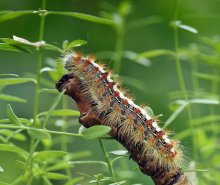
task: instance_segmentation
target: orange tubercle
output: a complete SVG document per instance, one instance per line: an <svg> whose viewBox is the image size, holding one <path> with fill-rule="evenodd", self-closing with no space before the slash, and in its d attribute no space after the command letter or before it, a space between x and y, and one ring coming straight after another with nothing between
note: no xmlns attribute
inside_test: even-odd
<svg viewBox="0 0 220 185"><path fill-rule="evenodd" d="M119 97L119 92L118 91L114 91L114 97Z"/></svg>
<svg viewBox="0 0 220 185"><path fill-rule="evenodd" d="M147 125L145 126L151 126L153 122L152 120L147 120L145 124Z"/></svg>
<svg viewBox="0 0 220 185"><path fill-rule="evenodd" d="M104 72L106 73L102 73L101 76L102 79L106 79L109 74L109 72Z"/></svg>
<svg viewBox="0 0 220 185"><path fill-rule="evenodd" d="M137 115L138 114L142 112L141 111L139 108L135 108L134 111Z"/></svg>
<svg viewBox="0 0 220 185"><path fill-rule="evenodd" d="M121 103L124 105L127 105L128 103L127 99L122 99Z"/></svg>
<svg viewBox="0 0 220 185"><path fill-rule="evenodd" d="M77 55L74 57L74 59L76 62L80 62L81 61L83 56L81 55L83 54L79 52L75 54Z"/></svg>
<svg viewBox="0 0 220 185"><path fill-rule="evenodd" d="M141 125L138 129L142 132L146 131L144 130L146 129L142 126Z"/></svg>
<svg viewBox="0 0 220 185"><path fill-rule="evenodd" d="M115 82L109 82L108 84L108 88L112 89L115 84Z"/></svg>
<svg viewBox="0 0 220 185"><path fill-rule="evenodd" d="M157 132L156 134L158 138L158 139L162 139L163 135L165 135L165 132L161 131Z"/></svg>
<svg viewBox="0 0 220 185"><path fill-rule="evenodd" d="M84 62L84 66L87 67L89 64L90 66L91 61L88 59L87 58Z"/></svg>

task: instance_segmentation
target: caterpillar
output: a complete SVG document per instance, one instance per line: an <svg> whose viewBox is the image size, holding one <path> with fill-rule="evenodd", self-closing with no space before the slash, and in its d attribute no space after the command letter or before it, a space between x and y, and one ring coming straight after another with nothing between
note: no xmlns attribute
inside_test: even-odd
<svg viewBox="0 0 220 185"><path fill-rule="evenodd" d="M112 136L128 149L132 157L138 164L142 172L151 176L155 183L155 184L168 185L185 182L185 184L189 183L188 179L182 171L182 167L184 163L183 153L180 145L178 141L173 140L168 137L169 133L161 129L158 125L158 119L149 115L143 108L135 104L133 100L127 97L125 92L120 88L119 83L114 82L110 71L106 71L103 66L100 65L95 62L95 57L91 56L84 57L81 53L73 52L69 52L63 58L65 67L69 72L68 74L64 75L56 85L56 88L60 91L66 88L66 93L75 100L79 108L81 114L80 121L82 123L87 127L93 126L95 124L100 124L109 126L113 129L110 134Z"/></svg>

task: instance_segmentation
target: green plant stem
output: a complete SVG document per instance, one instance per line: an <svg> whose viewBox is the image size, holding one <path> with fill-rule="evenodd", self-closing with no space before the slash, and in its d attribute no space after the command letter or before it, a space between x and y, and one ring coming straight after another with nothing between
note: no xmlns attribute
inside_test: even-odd
<svg viewBox="0 0 220 185"><path fill-rule="evenodd" d="M124 34L124 24L122 20L122 22L119 26L119 23L116 28L116 38L115 55L113 68L116 74L120 74L121 66L122 59L123 53L124 36L125 32Z"/></svg>
<svg viewBox="0 0 220 185"><path fill-rule="evenodd" d="M179 49L179 40L178 27L176 26L174 26L174 46L176 69L179 83L181 91L182 91L184 98L186 102L189 102L189 99L187 93L184 79L180 61L178 53ZM190 132L191 130L192 142L194 158L196 161L197 155L197 151L196 138L196 134L194 131L194 127L192 121L192 113L190 104L188 104L187 111L188 118L189 122ZM174 19L175 23L178 19L178 10L179 0L176 0L175 3Z"/></svg>
<svg viewBox="0 0 220 185"><path fill-rule="evenodd" d="M66 151L67 151L67 142L66 137L63 137L62 135L61 140L61 150ZM67 128L67 121L66 116L62 116L63 125L62 126L61 130L64 132L66 132ZM67 109L67 99L64 97L63 96L62 107L63 109Z"/></svg>
<svg viewBox="0 0 220 185"><path fill-rule="evenodd" d="M102 140L100 139L99 138L99 142L102 150L105 158L108 165L109 170L112 176L115 183L117 182L116 177L114 172L113 167L108 154L104 146L104 144Z"/></svg>
<svg viewBox="0 0 220 185"><path fill-rule="evenodd" d="M199 82L198 78L195 77L194 79L194 75L193 77L194 73L198 73L198 63L193 57L191 65L192 70L191 74L192 82L193 91L196 92L196 96L200 96L198 89L199 89ZM201 113L199 108L196 108L195 113L197 116L197 117L201 117L200 116Z"/></svg>
<svg viewBox="0 0 220 185"><path fill-rule="evenodd" d="M37 81L35 93L34 108L34 126L36 126L37 119L37 115L39 107L39 99L40 87L41 79L41 75L40 71L42 67L42 59L43 61L42 54L42 47L39 47L38 49L37 66ZM43 40L44 29L45 21L45 16L46 16L45 14L41 14L40 19L40 25L39 36L38 40L41 41ZM42 10L45 10L46 6L46 0L42 0Z"/></svg>
<svg viewBox="0 0 220 185"><path fill-rule="evenodd" d="M65 135L61 135L61 150L63 151L67 151L68 149L67 141L68 141ZM63 123L62 129L61 127L62 132L66 132L68 127L67 126L67 117L65 116L62 117ZM67 109L68 105L66 97L63 97L62 106L63 109ZM71 179L72 175L71 169L67 168L68 169L65 169L66 174L67 174Z"/></svg>
<svg viewBox="0 0 220 185"><path fill-rule="evenodd" d="M211 92L214 96L215 93L217 96L218 92L218 89L219 85L218 81L219 77L219 68L214 68L213 71L214 77L215 77L212 82ZM210 115L215 115L216 111L215 113L215 110L213 106L211 107L210 108ZM215 123L217 122L213 121L209 123L211 124L214 129L215 127ZM218 134L214 133L216 136L217 138L217 135Z"/></svg>
<svg viewBox="0 0 220 185"><path fill-rule="evenodd" d="M38 48L37 67L37 81L35 93L34 104L34 121L33 126L36 127L37 123L37 115L39 107L39 99L40 89L41 79L41 75L40 71L42 67L42 48L40 47ZM33 169L32 171L33 165L33 161L32 156L34 152L33 150L32 152L32 146L36 143L36 148L35 146L34 150L36 149L39 142L37 141L33 138L31 138L30 146L30 150L28 159L28 168L27 166L28 172L27 185L31 185L32 184L33 176ZM45 18L46 14L42 13L44 14L40 14L40 25L39 36L38 40L41 41L43 40L44 28L45 22ZM41 10L45 10L46 8L46 0L42 0L42 5Z"/></svg>
<svg viewBox="0 0 220 185"><path fill-rule="evenodd" d="M76 137L75 136L79 137L83 136L81 134L77 134L73 133L63 132L50 130L37 128L23 126L7 125L1 124L0 127L0 129L15 129L30 130L34 130L39 131L46 132L50 134L59 135L68 136L72 136Z"/></svg>

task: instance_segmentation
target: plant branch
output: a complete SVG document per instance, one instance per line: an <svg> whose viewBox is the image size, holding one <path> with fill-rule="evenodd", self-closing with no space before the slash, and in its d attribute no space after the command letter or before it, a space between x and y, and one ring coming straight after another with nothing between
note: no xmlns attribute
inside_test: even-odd
<svg viewBox="0 0 220 185"><path fill-rule="evenodd" d="M67 136L82 137L82 135L80 134L73 133L63 132L51 130L37 128L22 126L11 125L7 125L1 124L0 127L0 129L13 129L18 130L16 129L27 130L32 130L41 132L45 132L49 134L58 135Z"/></svg>
<svg viewBox="0 0 220 185"><path fill-rule="evenodd" d="M36 127L37 123L37 115L39 107L39 99L40 91L41 77L41 73L40 71L42 67L42 60L43 62L42 53L42 49L41 45L38 49L37 66L37 82L35 91L34 106L34 115L33 117L34 121L33 126ZM31 185L32 184L33 176L33 169L32 171L33 165L32 156L39 142L32 137L31 139L30 146L30 150L27 163L27 167L26 172L28 173L27 180L27 185ZM45 18L46 14L44 13L39 13L40 17L40 24L39 35L38 40L41 41L43 40L44 28L45 22ZM42 5L41 9L44 10L46 9L46 0L42 0ZM34 148L32 147L35 146Z"/></svg>
<svg viewBox="0 0 220 185"><path fill-rule="evenodd" d="M102 139L99 139L99 142L102 149L104 155L107 163L108 165L109 170L112 176L115 183L117 182L116 178L112 165L111 161L108 154L106 150L103 142Z"/></svg>
<svg viewBox="0 0 220 185"><path fill-rule="evenodd" d="M189 102L189 99L187 93L185 82L182 69L181 67L181 63L180 61L178 51L179 53L179 35L178 28L175 24L174 29L174 55L176 66L177 75L181 91L182 91L184 98L186 102ZM187 112L189 123L190 130L191 132L193 148L194 159L198 158L197 157L197 150L196 139L194 131L194 127L192 121L192 113L191 106L190 103L187 107ZM174 22L177 22L178 20L178 10L179 0L177 0L175 1L174 16Z"/></svg>

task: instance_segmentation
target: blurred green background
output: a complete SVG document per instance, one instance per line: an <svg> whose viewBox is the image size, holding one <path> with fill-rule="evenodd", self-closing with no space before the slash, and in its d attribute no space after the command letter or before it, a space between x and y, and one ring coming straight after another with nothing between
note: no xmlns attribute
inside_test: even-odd
<svg viewBox="0 0 220 185"><path fill-rule="evenodd" d="M181 20L182 28L175 19L175 0L168 1L160 0L149 1L145 0L121 1L113 0L109 1L97 0L47 0L46 10L64 12L79 12L105 18L117 23L118 28L105 24L101 24L80 19L74 17L57 15L53 14L46 16L44 34L44 41L60 48L65 40L71 41L81 39L87 41L87 44L75 49L85 54L93 54L110 69L114 69L125 86L135 98L138 104L142 103L151 107L156 115L163 114L161 118L161 127L180 105L172 103L176 100L187 100L192 99L197 100L190 106L190 110L183 109L168 126L169 130L174 131L176 138L181 140L188 162L192 165L186 169L191 171L190 175L193 179L193 184L220 184L219 125L219 110L220 38L220 1L190 0L180 0L178 6L178 15L177 20ZM16 52L0 50L0 74L16 74L22 77L36 77L37 61L37 52ZM33 42L38 42L40 21L39 14L33 13L8 20L1 19L4 12L0 15L0 38L11 38L15 35ZM16 96L27 100L26 104L0 99L0 119L7 118L6 107L9 103L19 118L32 119L35 87L30 83L2 87L0 93ZM64 141L59 141L59 137L55 137L51 149L60 149L59 142L67 143L67 151L78 156L79 160L105 160L97 140L88 141L83 139L67 137ZM139 172L135 163L126 158L120 160L114 167L120 180L127 180L125 184L152 184L151 179ZM5 171L0 173L0 181L11 182L24 171L16 163L17 155L0 150L0 165ZM0 11L8 10L19 11L31 10L38 11L41 7L41 1L27 0L0 0ZM78 172L93 175L100 173L109 175L108 170L104 169L99 165L75 165L72 169L73 177L84 176ZM39 112L48 111L56 94L45 93L40 96L40 105ZM43 68L59 58L61 54L48 50L43 50ZM46 73L42 73L43 82L40 87L53 88L56 80ZM68 128L68 132L77 132L80 126L76 118L67 117L72 126ZM29 150L29 137L24 130L26 141L12 140L15 145ZM114 141L105 141L107 151L123 148ZM179 78L180 73L177 69L177 60L180 60L186 92L181 86ZM59 126L54 126L61 118L52 118L49 123L49 128L59 130ZM65 96L69 108L76 108L72 100ZM84 177L80 184L88 184L88 177ZM63 181L54 180L52 184L64 184ZM175 39L175 26L179 27L177 36ZM45 150L42 143L37 150ZM32 183L41 184L39 179ZM178 45L175 49L175 43L178 39ZM194 128L194 135L191 134ZM117 62L121 64L119 68ZM0 143L4 143L3 138Z"/></svg>

